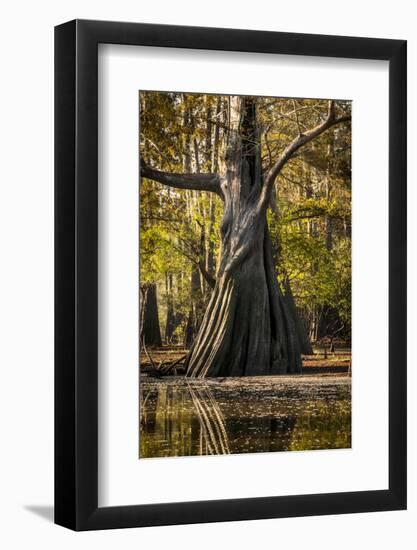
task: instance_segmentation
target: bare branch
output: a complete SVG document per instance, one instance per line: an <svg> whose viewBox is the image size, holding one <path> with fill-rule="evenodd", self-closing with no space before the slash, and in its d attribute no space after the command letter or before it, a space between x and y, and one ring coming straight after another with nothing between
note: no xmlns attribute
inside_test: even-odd
<svg viewBox="0 0 417 550"><path fill-rule="evenodd" d="M198 266L201 274L211 289L214 289L216 283L216 279L205 267L203 261L200 260L198 263Z"/></svg>
<svg viewBox="0 0 417 550"><path fill-rule="evenodd" d="M145 136L141 136L141 139L148 141L148 142L169 165L169 168L171 168L171 159L164 154L152 140Z"/></svg>
<svg viewBox="0 0 417 550"><path fill-rule="evenodd" d="M325 120L314 128L302 133L292 140L266 175L265 180L260 199L259 206L265 208L268 204L274 182L276 178L284 166L288 161L301 147L314 139L330 128L343 122L351 120L350 115L344 115L336 118L336 109L334 101L329 101L328 113Z"/></svg>
<svg viewBox="0 0 417 550"><path fill-rule="evenodd" d="M141 162L141 176L158 182L173 188L212 192L217 194L221 197L223 197L220 186L220 178L218 174L200 173L189 173L185 174L160 171L152 168Z"/></svg>

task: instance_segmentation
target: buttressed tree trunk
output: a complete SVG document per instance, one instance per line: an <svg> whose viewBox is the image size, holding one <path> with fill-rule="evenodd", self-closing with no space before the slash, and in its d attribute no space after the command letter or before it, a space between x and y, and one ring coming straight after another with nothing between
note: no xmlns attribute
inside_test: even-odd
<svg viewBox="0 0 417 550"><path fill-rule="evenodd" d="M198 333L186 359L187 375L193 377L244 376L296 373L301 372L301 358L300 345L294 320L286 305L277 281L267 223L266 214L275 180L284 165L299 148L341 120L336 118L334 102L329 102L329 111L325 121L318 126L296 137L286 148L267 174L263 174L261 165L260 136L256 113L256 98L232 96L230 100L230 128L223 174L174 174L158 171L142 165L141 175L174 187L212 191L220 195L224 203L224 211L220 229L222 246L220 264L213 292Z"/></svg>

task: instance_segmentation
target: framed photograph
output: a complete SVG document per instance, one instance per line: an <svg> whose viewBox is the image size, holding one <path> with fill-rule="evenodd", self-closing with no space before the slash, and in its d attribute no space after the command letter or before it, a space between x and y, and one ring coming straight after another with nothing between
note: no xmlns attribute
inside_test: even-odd
<svg viewBox="0 0 417 550"><path fill-rule="evenodd" d="M76 530L86 530L406 509L406 41L394 40L76 20L55 28L55 523Z"/></svg>

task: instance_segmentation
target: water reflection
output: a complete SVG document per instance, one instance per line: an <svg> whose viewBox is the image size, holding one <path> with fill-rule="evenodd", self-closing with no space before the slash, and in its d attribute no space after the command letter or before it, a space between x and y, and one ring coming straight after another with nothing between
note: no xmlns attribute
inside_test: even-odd
<svg viewBox="0 0 417 550"><path fill-rule="evenodd" d="M351 442L350 378L345 377L262 377L243 379L190 380L176 377L160 379L142 379L140 399L140 458L154 457L244 453L316 449L350 448Z"/></svg>
<svg viewBox="0 0 417 550"><path fill-rule="evenodd" d="M225 427L224 418L217 402L208 386L201 386L193 389L192 385L188 385L188 389L190 393L200 424L200 437L199 454L230 454L228 442L228 436ZM203 452L203 445L205 448L205 452Z"/></svg>

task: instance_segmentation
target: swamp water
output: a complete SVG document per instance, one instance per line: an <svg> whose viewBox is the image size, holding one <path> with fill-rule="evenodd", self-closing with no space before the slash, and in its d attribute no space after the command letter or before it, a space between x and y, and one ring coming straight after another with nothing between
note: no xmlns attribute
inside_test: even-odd
<svg viewBox="0 0 417 550"><path fill-rule="evenodd" d="M187 379L180 377L153 378L141 375L140 392L140 423L139 458L248 453L280 451L351 448L351 380L349 376L319 375L233 378Z"/></svg>

